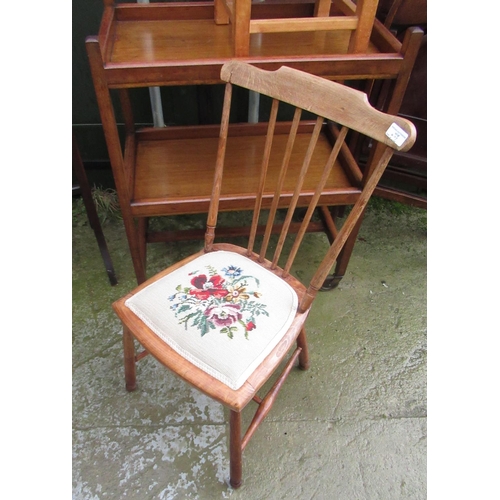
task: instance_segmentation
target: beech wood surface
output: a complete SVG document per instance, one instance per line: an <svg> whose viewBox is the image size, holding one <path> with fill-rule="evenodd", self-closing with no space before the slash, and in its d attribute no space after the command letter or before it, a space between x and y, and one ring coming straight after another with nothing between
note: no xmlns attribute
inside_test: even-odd
<svg viewBox="0 0 500 500"><path fill-rule="evenodd" d="M204 249L159 273L112 305L122 322L126 388L133 391L136 386L135 364L143 355L136 356L133 337L153 356L182 379L230 409L230 482L236 489L242 484L242 452L272 407L280 389L298 358L301 369L309 368L309 358L304 325L315 298L332 267L346 247L351 248L366 206L394 151L410 149L416 138L415 126L406 119L382 113L372 108L364 94L343 85L285 67L271 73L240 61L231 61L222 66L221 77L226 83L221 124L216 135L214 127L204 127L207 137L202 138L216 143L208 212ZM239 389L234 390L185 359L158 336L125 305L126 300L139 291L201 255L219 250L224 250L244 255L289 284L298 295L298 307L291 325L273 350L252 373ZM339 161L349 128L366 135L381 144L380 149L374 148L374 163L356 188L355 203L340 230L336 231L331 244L307 287L291 274L293 262L313 214L322 197L336 163L348 182L359 177L350 157L344 164ZM266 207L264 201L269 190L271 205L260 253L252 251L258 227L259 214L253 217L249 246L245 248L231 244L214 242L218 215L225 192L227 175L238 172L238 179L229 188L238 192L231 201L252 199L256 212ZM273 98L270 123L251 127L231 127L229 121L234 84ZM278 265L293 214L304 192L306 181L313 183L308 198L309 205L283 269ZM282 201L289 207L272 261L266 256L277 209ZM278 100L297 106L292 123L277 123ZM259 404L254 416L243 437L241 427L241 411L252 400ZM262 399L257 393L285 359L295 344L296 346L271 389ZM138 226L141 233L135 243L141 260L145 263L146 219L142 217ZM128 136L136 158L140 158L141 143L132 129L130 116L126 116ZM396 124L406 136L400 145L386 137L387 128ZM249 194L243 194L242 172L251 165L253 182ZM188 131L199 150L202 142L199 127L190 127ZM143 132L146 140L160 142L166 131ZM301 122L301 109L317 114L316 122ZM171 141L185 141L186 135L174 130L171 134ZM252 139L252 149L242 152L242 137ZM146 163L164 164L171 147L155 161ZM293 161L293 154L302 139L301 157ZM142 185L135 170L133 193ZM280 144L279 160L272 157L276 144ZM193 176L187 175L187 164L182 170L184 178L192 182ZM320 161L312 161L318 148L322 151ZM314 180L310 175L313 165L318 167ZM236 159L238 163L233 171L227 166ZM125 163L134 161L132 155L126 154ZM234 142L240 146L232 152L229 145ZM326 131L327 141L321 141L322 131ZM337 125L324 125L325 119L332 121ZM128 104L125 93L122 97L126 109ZM251 157L251 164L245 162L246 157ZM259 154L255 151L259 140ZM342 169L347 164L347 175Z"/></svg>

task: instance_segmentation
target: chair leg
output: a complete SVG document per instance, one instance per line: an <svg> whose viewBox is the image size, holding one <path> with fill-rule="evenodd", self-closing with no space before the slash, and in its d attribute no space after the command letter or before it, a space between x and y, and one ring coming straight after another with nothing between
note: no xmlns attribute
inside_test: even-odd
<svg viewBox="0 0 500 500"><path fill-rule="evenodd" d="M231 410L230 413L230 483L233 488L239 488L242 483L242 447L241 424L241 413L236 411Z"/></svg>
<svg viewBox="0 0 500 500"><path fill-rule="evenodd" d="M297 339L297 346L302 349L299 355L299 367L303 370L308 370L310 366L308 346L307 345L306 333L303 327Z"/></svg>
<svg viewBox="0 0 500 500"><path fill-rule="evenodd" d="M135 353L134 338L132 334L128 328L124 326L123 331L124 364L125 370L125 375L126 387L127 391L134 391L136 388L136 364Z"/></svg>

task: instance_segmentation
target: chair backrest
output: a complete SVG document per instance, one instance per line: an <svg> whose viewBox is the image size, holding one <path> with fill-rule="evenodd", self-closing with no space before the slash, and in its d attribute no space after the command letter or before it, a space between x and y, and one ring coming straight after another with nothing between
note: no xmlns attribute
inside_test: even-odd
<svg viewBox="0 0 500 500"><path fill-rule="evenodd" d="M210 251L213 245L222 183L231 104L232 86L236 85L273 98L262 156L261 169L247 253L249 257L253 252L262 205L279 104L283 102L295 107L294 114L275 189L258 260L264 263L273 226L303 110L317 116L302 166L294 182L295 190L289 202L286 216L273 257L269 259L271 270L276 270L304 182L325 120L335 123L340 129L336 136L321 176L283 268L284 277L288 274L331 171L342 150L348 130L354 130L379 142L386 146L379 160L369 170L370 174L365 177L360 195L311 281L300 306L301 311L307 309L325 280L342 248L366 206L394 151L408 151L416 140L416 130L412 123L404 118L386 114L375 109L369 104L366 94L338 83L283 66L278 71L265 71L243 62L234 60L223 65L220 77L226 84L212 197L208 216L204 250Z"/></svg>

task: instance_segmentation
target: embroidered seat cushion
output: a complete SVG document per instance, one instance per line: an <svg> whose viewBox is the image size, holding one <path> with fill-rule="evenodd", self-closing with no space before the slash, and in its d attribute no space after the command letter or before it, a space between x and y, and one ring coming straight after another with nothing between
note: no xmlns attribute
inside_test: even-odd
<svg viewBox="0 0 500 500"><path fill-rule="evenodd" d="M157 335L173 349L195 365L235 390L241 387L246 380L278 343L290 326L296 314L298 299L292 287L269 271L242 255L226 251L218 251L203 255L148 286L127 300L125 304Z"/></svg>

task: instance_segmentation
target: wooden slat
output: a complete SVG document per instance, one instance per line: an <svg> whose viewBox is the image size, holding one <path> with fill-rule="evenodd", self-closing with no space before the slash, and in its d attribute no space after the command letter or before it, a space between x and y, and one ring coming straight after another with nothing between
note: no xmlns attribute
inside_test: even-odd
<svg viewBox="0 0 500 500"><path fill-rule="evenodd" d="M125 147L122 166L123 172L123 178L128 191L128 192L132 193L133 192L135 164L134 166L136 150L136 139L135 135L126 135L125 143Z"/></svg>
<svg viewBox="0 0 500 500"><path fill-rule="evenodd" d="M302 225L296 237L288 258L286 265L284 267L284 275L288 274L295 258L300 245L301 245L303 237L307 230L308 225L311 219L315 209L319 201L331 171L344 143L348 129L343 127L332 150L331 154L326 164L320 181L317 186L315 193L306 213L303 220Z"/></svg>
<svg viewBox="0 0 500 500"><path fill-rule="evenodd" d="M272 269L276 268L285 239L301 193L304 182L310 166L314 151L316 147L323 123L323 117L318 117L312 134L310 140L303 164L298 176L296 176L294 193L290 201L283 229L279 239L275 254L272 263Z"/></svg>
<svg viewBox="0 0 500 500"><path fill-rule="evenodd" d="M359 21L357 28L351 36L351 39L349 45L349 53L363 53L367 50L369 43L378 4L378 0L357 0L356 5L356 15Z"/></svg>
<svg viewBox="0 0 500 500"><path fill-rule="evenodd" d="M233 53L235 57L244 57L249 55L250 41L250 33L249 29L251 16L251 1L247 0L233 0L234 4L233 9L232 21L233 25Z"/></svg>
<svg viewBox="0 0 500 500"><path fill-rule="evenodd" d="M372 33L372 41L378 48L382 53L401 53L402 43L375 17ZM415 29L421 29L419 28L412 28Z"/></svg>
<svg viewBox="0 0 500 500"><path fill-rule="evenodd" d="M300 108L296 108L292 127L287 142L283 159L275 189L273 200L269 214L266 230L260 253L261 262L265 257L272 228L274 224L275 217L279 203L287 170L289 165L292 151L295 141L300 120L301 112Z"/></svg>
<svg viewBox="0 0 500 500"><path fill-rule="evenodd" d="M363 174L357 162L347 144L343 141L341 150L342 154L342 162L346 169L346 173L351 177L352 183L359 186L363 178ZM333 124L329 124L329 129L333 135L337 139L340 132L337 126Z"/></svg>
<svg viewBox="0 0 500 500"><path fill-rule="evenodd" d="M214 19L215 23L219 25L224 24L229 24L232 14L228 4L225 0L214 0Z"/></svg>
<svg viewBox="0 0 500 500"><path fill-rule="evenodd" d="M241 447L243 451L260 424L268 414L271 409L284 382L288 376L302 350L301 348L297 348L288 361L285 368L276 382L259 404L259 406L242 440Z"/></svg>
<svg viewBox="0 0 500 500"><path fill-rule="evenodd" d="M273 99L266 137L259 181L259 185L257 191L250 235L247 250L248 248L248 254L252 253L254 245L257 230L264 192L268 169L271 150L279 105L279 101Z"/></svg>
<svg viewBox="0 0 500 500"><path fill-rule="evenodd" d="M345 17L317 18L274 19L256 20L250 20L250 33L296 32L307 31L353 30L358 27L358 18L354 16Z"/></svg>
<svg viewBox="0 0 500 500"><path fill-rule="evenodd" d="M307 291L299 305L299 311L305 311L309 309L317 293L323 284L330 271L333 264L340 253L350 234L357 223L380 179L393 153L392 148L386 147L366 183L359 198L353 207L334 241L317 270L310 283Z"/></svg>
<svg viewBox="0 0 500 500"><path fill-rule="evenodd" d="M104 60L109 60L112 51L114 34L116 28L115 17L116 10L110 5L106 5L103 14L99 31L98 37L99 44L103 52L102 56Z"/></svg>
<svg viewBox="0 0 500 500"><path fill-rule="evenodd" d="M415 194L394 189L382 186L378 186L374 192L375 195L383 198L419 208L427 209L427 201L426 199Z"/></svg>
<svg viewBox="0 0 500 500"><path fill-rule="evenodd" d="M222 180L224 162L225 158L229 121L232 93L232 85L227 82L225 89L224 101L218 146L214 179L210 205L207 220L207 228L205 240L205 250L210 252L214 239L214 232L217 221Z"/></svg>
<svg viewBox="0 0 500 500"><path fill-rule="evenodd" d="M356 3L351 0L337 0L335 5L343 14L348 15L355 15L356 13Z"/></svg>
<svg viewBox="0 0 500 500"><path fill-rule="evenodd" d="M135 356L135 361L137 362L143 359L149 355L149 352L147 350L143 350Z"/></svg>
<svg viewBox="0 0 500 500"><path fill-rule="evenodd" d="M332 2L332 0L316 0L315 5L314 12L314 16L321 17L329 16Z"/></svg>
<svg viewBox="0 0 500 500"><path fill-rule="evenodd" d="M125 128L125 133L128 135L135 133L135 122L132 109L132 105L130 99L129 93L127 89L119 89L119 96L121 107Z"/></svg>

